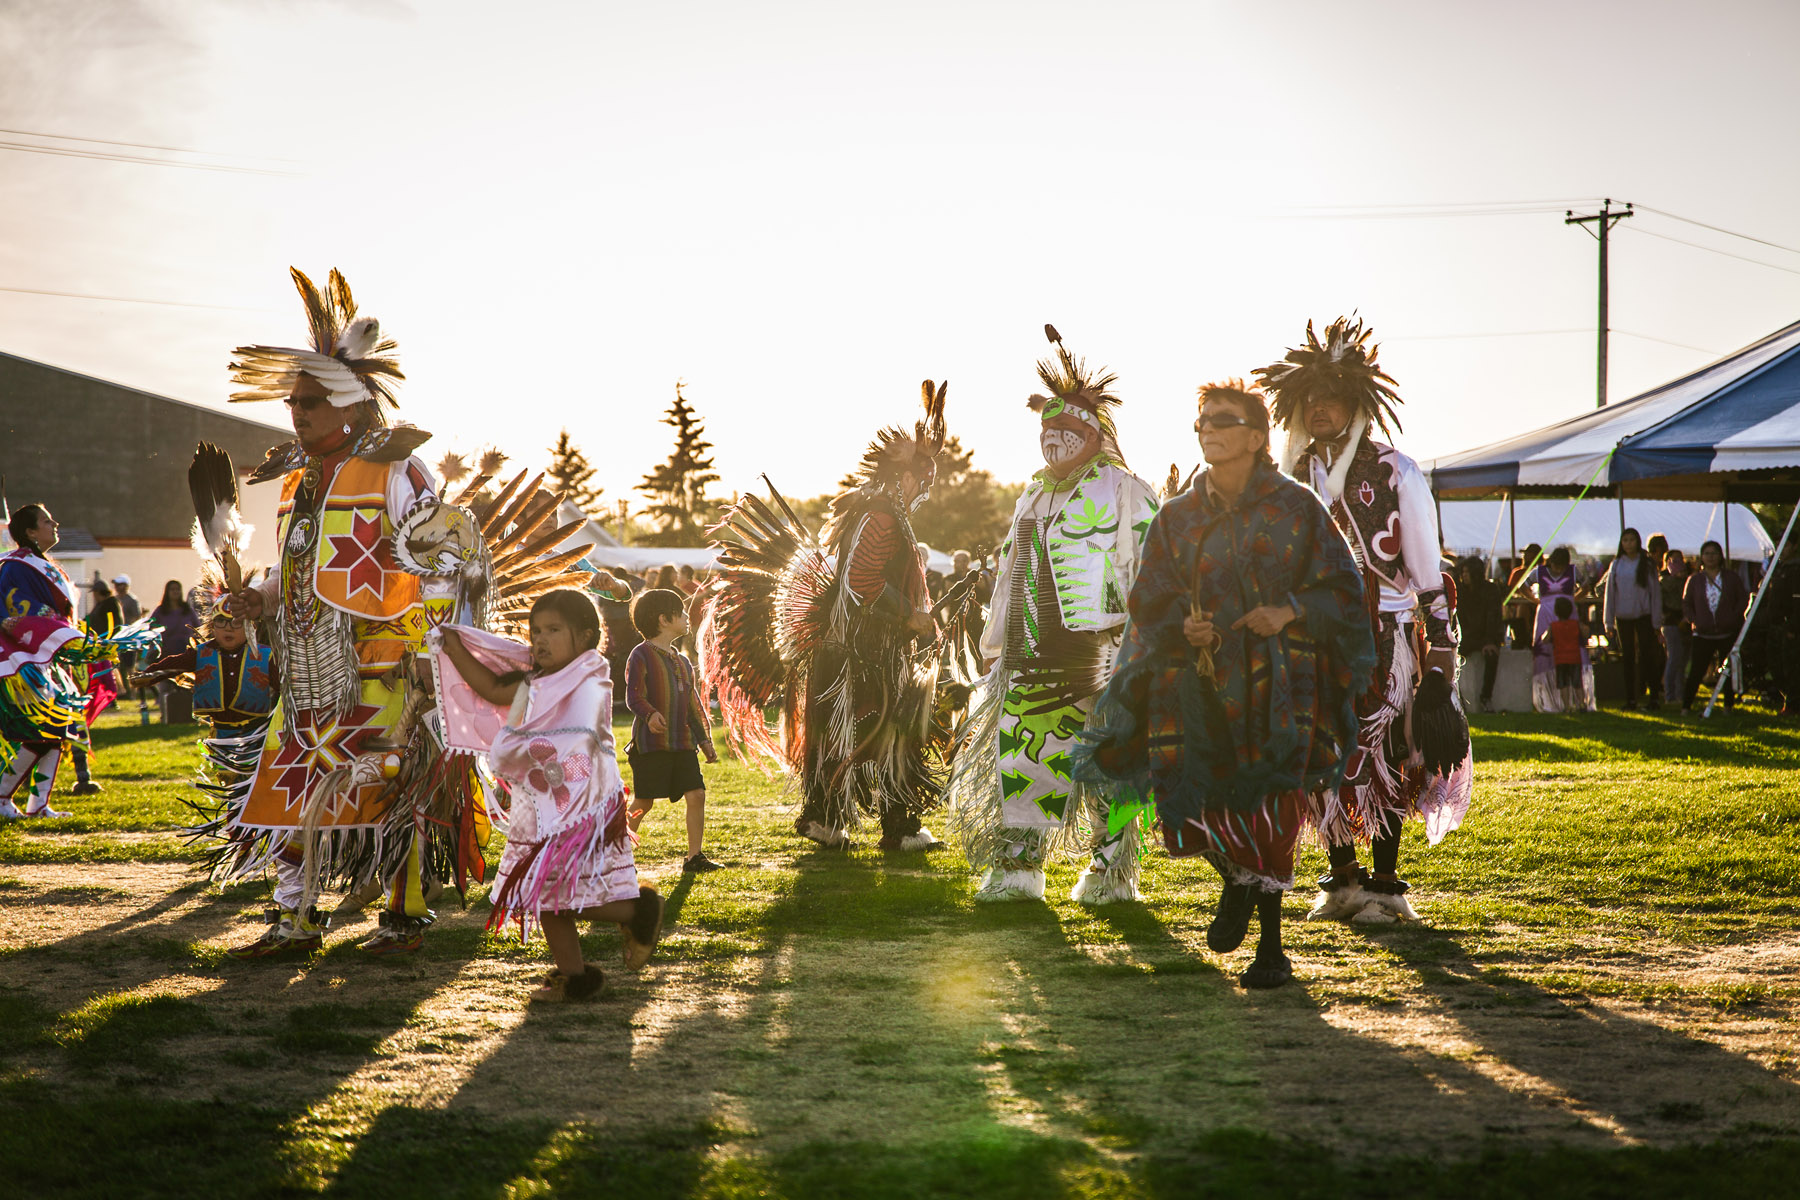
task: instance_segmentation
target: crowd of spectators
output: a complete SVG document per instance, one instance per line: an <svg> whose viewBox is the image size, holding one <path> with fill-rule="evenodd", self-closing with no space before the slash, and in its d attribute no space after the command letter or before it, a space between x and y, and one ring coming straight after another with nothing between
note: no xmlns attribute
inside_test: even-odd
<svg viewBox="0 0 1800 1200"><path fill-rule="evenodd" d="M1556 580L1584 634L1620 665L1625 711L1669 705L1691 712L1703 684L1724 664L1745 623L1752 585L1743 568L1727 562L1720 542L1707 540L1692 559L1658 532L1645 541L1635 529L1626 528L1611 559L1576 560L1564 546L1548 552L1532 543L1517 560L1498 560L1501 583L1489 577L1484 560L1474 557L1458 560L1455 568L1464 670L1481 669L1480 703L1491 706L1500 650L1533 648L1546 637L1548 623L1537 620L1543 580ZM1787 711L1800 697L1800 554L1790 552L1767 578L1768 597L1755 622L1762 634L1755 648L1773 698ZM1727 707L1736 703L1735 689L1727 685L1722 698Z"/></svg>

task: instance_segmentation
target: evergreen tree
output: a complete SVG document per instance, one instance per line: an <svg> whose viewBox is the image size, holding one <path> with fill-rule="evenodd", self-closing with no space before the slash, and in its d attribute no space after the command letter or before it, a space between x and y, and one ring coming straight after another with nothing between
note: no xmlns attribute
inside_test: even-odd
<svg viewBox="0 0 1800 1200"><path fill-rule="evenodd" d="M596 511L603 489L592 484L596 469L586 459L584 453L573 443L566 428L560 432L555 445L550 448L551 460L546 473L553 490L560 491L565 499L591 515Z"/></svg>
<svg viewBox="0 0 1800 1200"><path fill-rule="evenodd" d="M636 487L652 500L644 512L656 521L658 528L643 540L650 545L679 546L701 545L713 506L705 496L707 486L721 479L713 470L712 444L704 439L704 424L682 394L682 384L678 381L674 401L662 421L675 430L675 444L670 457Z"/></svg>

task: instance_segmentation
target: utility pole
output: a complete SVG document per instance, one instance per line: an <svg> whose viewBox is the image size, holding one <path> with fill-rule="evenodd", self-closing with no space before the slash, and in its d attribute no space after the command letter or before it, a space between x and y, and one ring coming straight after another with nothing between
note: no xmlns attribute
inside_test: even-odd
<svg viewBox="0 0 1800 1200"><path fill-rule="evenodd" d="M1633 206L1628 202L1623 211L1612 210L1610 198L1605 199L1598 214L1576 216L1571 209L1565 211L1565 224L1587 225L1593 222L1594 228L1586 230L1598 238L1599 249L1597 388L1597 407L1604 407L1607 402L1608 360L1608 231L1618 221L1633 215Z"/></svg>

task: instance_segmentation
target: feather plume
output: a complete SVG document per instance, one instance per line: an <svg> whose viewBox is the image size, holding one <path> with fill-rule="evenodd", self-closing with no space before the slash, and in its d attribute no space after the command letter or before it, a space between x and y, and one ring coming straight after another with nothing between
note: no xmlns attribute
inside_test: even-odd
<svg viewBox="0 0 1800 1200"><path fill-rule="evenodd" d="M214 444L202 442L197 448L189 469L189 484L196 515L193 537L196 552L218 564L224 586L231 592L243 587L242 564L253 528L242 519L239 508L240 496L237 475L229 454Z"/></svg>
<svg viewBox="0 0 1800 1200"><path fill-rule="evenodd" d="M492 479L491 475L483 473L477 475L465 485L453 502L457 507L469 506Z"/></svg>
<svg viewBox="0 0 1800 1200"><path fill-rule="evenodd" d="M1294 430L1304 418L1305 405L1317 398L1337 398L1351 407L1351 417L1363 416L1389 437L1402 429L1397 409L1401 402L1392 379L1378 364L1379 345L1360 317L1355 314L1332 321L1321 339L1309 320L1303 345L1289 349L1283 360L1257 369L1253 374L1272 399L1270 410L1275 423Z"/></svg>
<svg viewBox="0 0 1800 1200"><path fill-rule="evenodd" d="M1176 495L1180 490L1182 476L1180 471L1179 464L1172 463L1160 493L1162 499L1166 500Z"/></svg>
<svg viewBox="0 0 1800 1200"><path fill-rule="evenodd" d="M945 416L948 381L938 384L926 379L921 386L924 419L916 421L910 430L895 425L881 429L865 451L857 471L863 488L882 488L895 483L908 472L925 479L935 470L935 459L948 437Z"/></svg>
<svg viewBox="0 0 1800 1200"><path fill-rule="evenodd" d="M383 338L377 320L357 317L355 301L343 275L333 268L323 293L302 270L289 268L307 316L309 349L258 345L237 347L229 369L239 389L229 399L242 402L282 399L290 395L301 374L313 377L323 386L334 406L345 407L369 400L397 406L393 383L404 378L395 357L397 342Z"/></svg>

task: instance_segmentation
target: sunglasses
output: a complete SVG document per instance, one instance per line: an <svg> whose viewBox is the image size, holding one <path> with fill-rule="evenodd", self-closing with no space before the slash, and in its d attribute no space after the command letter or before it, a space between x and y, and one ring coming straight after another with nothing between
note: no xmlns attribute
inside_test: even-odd
<svg viewBox="0 0 1800 1200"><path fill-rule="evenodd" d="M1223 413L1204 415L1197 420L1195 429L1204 430L1208 429L1217 430L1244 427L1248 427L1250 422L1239 416Z"/></svg>

